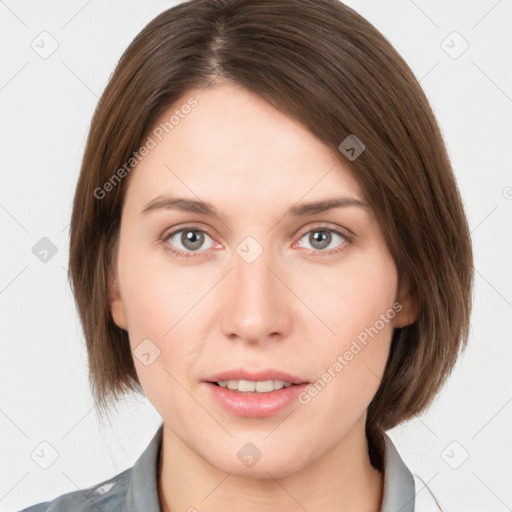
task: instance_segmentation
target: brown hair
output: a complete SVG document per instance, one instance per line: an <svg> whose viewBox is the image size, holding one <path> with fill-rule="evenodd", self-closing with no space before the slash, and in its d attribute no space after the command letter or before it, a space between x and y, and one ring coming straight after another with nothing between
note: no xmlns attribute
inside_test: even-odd
<svg viewBox="0 0 512 512"><path fill-rule="evenodd" d="M107 412L110 402L129 390L143 392L137 377L127 333L113 322L108 303L108 279L115 257L123 200L129 177L118 182L99 198L97 191L132 157L150 128L172 104L194 87L215 85L219 80L233 82L263 97L281 111L302 123L320 140L337 151L339 144L352 133L365 144L365 151L354 161L337 152L360 186L374 211L398 270L399 283L407 283L420 308L416 322L394 330L388 362L379 388L368 409L366 428L371 463L382 472L384 431L419 413L430 404L452 370L458 356L467 343L472 300L473 264L470 234L461 199L440 130L425 95L407 64L379 31L357 13L337 0L191 0L164 11L145 27L124 52L98 104L91 125L75 195L70 230L69 274L87 344L90 381L99 412Z"/></svg>

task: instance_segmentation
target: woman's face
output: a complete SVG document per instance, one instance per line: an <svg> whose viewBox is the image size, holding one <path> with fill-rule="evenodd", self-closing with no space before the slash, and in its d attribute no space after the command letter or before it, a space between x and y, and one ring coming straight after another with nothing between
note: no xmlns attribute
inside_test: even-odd
<svg viewBox="0 0 512 512"><path fill-rule="evenodd" d="M397 270L371 210L357 204L326 209L300 206L344 197L365 203L362 191L346 169L342 155L256 95L228 84L209 89L192 91L167 111L145 141L148 151L131 174L123 208L117 262L118 287L111 287L111 310L117 325L127 330L140 383L166 425L185 446L222 471L240 474L283 476L298 471L336 447L351 432L363 433L366 410L378 388L388 356L393 328L414 321L404 290L397 290ZM287 380L273 370L294 376L302 383L272 391L260 383L254 392L232 390L212 384L211 380ZM249 458L260 459L250 468ZM211 216L203 202L217 213ZM232 376L218 376L233 369Z"/></svg>

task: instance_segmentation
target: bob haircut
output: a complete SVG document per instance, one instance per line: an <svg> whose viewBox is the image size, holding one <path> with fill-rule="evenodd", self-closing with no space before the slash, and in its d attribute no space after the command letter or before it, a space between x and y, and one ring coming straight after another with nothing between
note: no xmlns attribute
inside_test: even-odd
<svg viewBox="0 0 512 512"><path fill-rule="evenodd" d="M234 83L262 97L286 115L298 121L327 146L333 147L360 187L375 214L397 268L399 285L406 283L420 311L414 323L394 330L388 359L380 386L368 408L366 426L370 461L379 471L383 469L384 431L414 416L429 406L451 372L460 352L467 346L472 305L473 259L470 233L461 198L440 129L426 97L410 68L389 42L371 23L337 0L190 0L160 13L136 37L122 55L97 106L91 124L75 194L70 227L69 279L84 331L88 354L89 381L101 417L127 391L143 392L136 373L127 332L114 324L109 307L109 284L115 265L123 200L130 176L126 168L161 115L194 87L211 87L223 82ZM355 159L350 159L337 148L352 133L364 144L365 150Z"/></svg>

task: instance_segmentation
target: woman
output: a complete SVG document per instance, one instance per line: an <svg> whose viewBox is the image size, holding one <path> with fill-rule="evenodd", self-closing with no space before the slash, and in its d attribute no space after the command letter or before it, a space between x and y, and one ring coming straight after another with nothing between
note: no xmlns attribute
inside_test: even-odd
<svg viewBox="0 0 512 512"><path fill-rule="evenodd" d="M165 11L145 27L124 53L101 98L93 118L75 196L71 226L69 273L86 339L92 388L102 414L127 390L145 394L162 417L163 423L136 464L108 481L25 510L227 511L300 510L390 512L440 510L434 497L403 462L386 431L426 410L447 378L468 338L473 277L471 241L463 206L438 125L425 96L407 64L373 26L338 0L192 0Z"/></svg>

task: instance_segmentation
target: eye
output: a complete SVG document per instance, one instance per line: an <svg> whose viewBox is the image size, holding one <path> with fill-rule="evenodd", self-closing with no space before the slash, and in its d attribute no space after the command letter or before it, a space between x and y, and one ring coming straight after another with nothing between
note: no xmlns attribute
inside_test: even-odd
<svg viewBox="0 0 512 512"><path fill-rule="evenodd" d="M331 255L344 250L351 240L349 236L344 234L338 230L327 226L319 226L314 229L306 232L302 234L301 239L305 238L307 242L312 246L312 254L316 256L317 254L324 255ZM332 243L336 241L336 237L342 241L334 249L326 250ZM299 245L303 246L301 241Z"/></svg>
<svg viewBox="0 0 512 512"><path fill-rule="evenodd" d="M176 254L178 256L187 258L196 256L194 253L200 252L201 248L206 249L211 248L214 244L213 240L205 231L200 229L196 226L189 226L164 235L162 239L166 245L165 248ZM203 247L206 237L212 241L211 246Z"/></svg>
<svg viewBox="0 0 512 512"><path fill-rule="evenodd" d="M197 226L189 226L162 235L162 241L166 250L170 251L178 257L187 258L195 257L216 245L211 236L205 231ZM298 244L303 247L302 239L306 239L306 243L310 244L312 248L309 252L315 256L319 255L326 256L335 254L343 250L350 244L352 240L351 236L345 234L338 230L328 226L319 226L302 234ZM342 239L334 249L326 249L337 239ZM205 247L205 239L210 239L210 244Z"/></svg>

